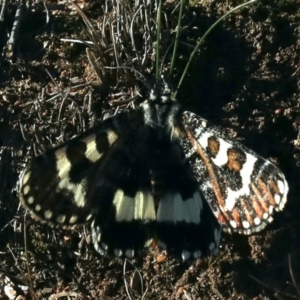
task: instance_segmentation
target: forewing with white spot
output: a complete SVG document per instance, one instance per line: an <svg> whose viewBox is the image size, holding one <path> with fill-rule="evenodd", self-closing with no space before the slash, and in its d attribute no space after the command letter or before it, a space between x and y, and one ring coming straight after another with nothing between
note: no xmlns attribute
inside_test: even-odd
<svg viewBox="0 0 300 300"><path fill-rule="evenodd" d="M109 149L111 149L118 139L117 127L114 126L113 122L110 121L103 124L102 127L91 130L82 135L35 158L26 168L20 181L20 198L24 206L31 210L35 215L47 221L54 223L71 225L77 223L84 223L90 220L94 212L94 205L89 201L88 193L90 193L92 188L90 179L97 172L102 163L102 157L106 155Z"/></svg>
<svg viewBox="0 0 300 300"><path fill-rule="evenodd" d="M287 200L288 185L283 174L275 165L256 154L239 143L226 136L220 128L211 125L205 120L194 114L189 112L184 112L182 121L184 128L184 133L180 141L186 156L193 170L205 198L207 200L219 222L223 227L225 231L229 232L234 231L245 234L250 234L261 230L271 221L274 210L282 210Z"/></svg>

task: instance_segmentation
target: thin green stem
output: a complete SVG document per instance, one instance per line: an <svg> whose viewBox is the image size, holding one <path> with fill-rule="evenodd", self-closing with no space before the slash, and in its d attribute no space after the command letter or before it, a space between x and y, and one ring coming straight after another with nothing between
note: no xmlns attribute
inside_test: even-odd
<svg viewBox="0 0 300 300"><path fill-rule="evenodd" d="M228 12L216 21L205 33L200 39L197 43L197 44L194 50L191 54L189 58L189 60L183 72L183 74L180 80L175 93L174 96L176 97L178 91L184 79L188 69L189 68L191 63L203 42L210 32L222 21L229 15L233 13L235 11L244 7L257 1L258 0L251 0L234 8Z"/></svg>
<svg viewBox="0 0 300 300"><path fill-rule="evenodd" d="M172 57L170 70L170 74L172 74L174 67L176 56L178 46L180 31L181 33L181 26L183 14L184 2L184 0L181 0L181 1L178 23L176 32L176 36L174 46L173 53Z"/></svg>
<svg viewBox="0 0 300 300"><path fill-rule="evenodd" d="M159 0L157 12L157 35L156 52L156 81L160 80L159 79L160 67L160 47L161 29L161 24L162 4L162 0Z"/></svg>

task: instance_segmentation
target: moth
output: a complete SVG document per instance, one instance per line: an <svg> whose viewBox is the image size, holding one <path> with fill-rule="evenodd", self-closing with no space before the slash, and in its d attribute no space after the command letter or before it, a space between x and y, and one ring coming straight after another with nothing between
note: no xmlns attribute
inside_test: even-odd
<svg viewBox="0 0 300 300"><path fill-rule="evenodd" d="M90 223L95 248L100 254L131 258L135 256L145 247L156 245L185 260L198 258L217 253L220 242L221 230L249 234L260 231L271 221L274 211L282 210L287 200L288 185L282 172L273 164L224 134L222 130L192 112L182 110L178 102L172 97L171 90L163 79L151 91L148 98L135 110L121 113L104 121L97 126L75 138L33 159L24 171L21 179L20 196L22 204L38 217L51 223L67 225Z"/></svg>

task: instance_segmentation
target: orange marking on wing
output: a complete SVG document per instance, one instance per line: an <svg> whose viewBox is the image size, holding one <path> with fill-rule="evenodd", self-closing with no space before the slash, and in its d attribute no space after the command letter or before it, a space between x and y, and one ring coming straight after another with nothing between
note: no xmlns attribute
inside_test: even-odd
<svg viewBox="0 0 300 300"><path fill-rule="evenodd" d="M267 197L270 202L273 206L276 206L276 203L272 194L270 190L264 182L260 179L259 178L258 183L259 187Z"/></svg>
<svg viewBox="0 0 300 300"><path fill-rule="evenodd" d="M275 180L271 180L270 183L270 185L275 192L275 193L280 195L281 194L277 184L273 181Z"/></svg>
<svg viewBox="0 0 300 300"><path fill-rule="evenodd" d="M203 161L206 166L212 185L213 185L215 194L218 200L220 205L225 208L225 203L220 187L218 183L218 179L213 169L213 167L210 161L210 160L205 154L203 149L192 134L187 130L186 129L186 133L190 140L192 144L196 149L197 153L199 154Z"/></svg>
<svg viewBox="0 0 300 300"><path fill-rule="evenodd" d="M227 214L225 218L225 214L224 213L220 213L217 218L218 222L221 224L227 225L228 224L228 220L230 220L230 219Z"/></svg>
<svg viewBox="0 0 300 300"><path fill-rule="evenodd" d="M240 160L240 154L234 150L233 149L229 149L228 152L228 160L227 164L230 170L236 171L239 172L242 168L243 167L239 160Z"/></svg>
<svg viewBox="0 0 300 300"><path fill-rule="evenodd" d="M261 206L255 195L252 195L250 198L252 205L253 208L257 216L261 219L263 218L263 214L265 212L263 211Z"/></svg>
<svg viewBox="0 0 300 300"><path fill-rule="evenodd" d="M218 221L226 225L231 218L224 210L225 205L225 201L218 183L218 179L213 169L213 166L209 159L206 155L203 148L201 146L197 141L190 131L189 131L185 129L186 134L190 141L193 147L195 147L197 152L202 159L204 163L205 164L213 187L214 193L216 197L219 204L219 207L223 210L219 212L222 213L222 218L219 214L218 218Z"/></svg>
<svg viewBox="0 0 300 300"><path fill-rule="evenodd" d="M242 225L241 223L239 210L236 208L234 208L231 213L232 217L236 223L237 225L237 227L241 227Z"/></svg>
<svg viewBox="0 0 300 300"><path fill-rule="evenodd" d="M219 152L220 148L220 144L215 138L211 137L209 137L208 140L208 149L213 156L216 156Z"/></svg>
<svg viewBox="0 0 300 300"><path fill-rule="evenodd" d="M239 202L246 217L248 222L251 224L249 225L253 225L254 222L252 213L249 211L248 206L247 206L245 201L243 200L245 199L238 199Z"/></svg>
<svg viewBox="0 0 300 300"><path fill-rule="evenodd" d="M252 183L251 184L252 189L258 200L264 211L264 212L268 212L268 207L265 200L260 193L259 189Z"/></svg>

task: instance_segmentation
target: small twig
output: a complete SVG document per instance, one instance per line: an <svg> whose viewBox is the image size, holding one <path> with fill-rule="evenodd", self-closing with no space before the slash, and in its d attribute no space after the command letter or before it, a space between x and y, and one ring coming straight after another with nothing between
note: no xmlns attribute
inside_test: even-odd
<svg viewBox="0 0 300 300"><path fill-rule="evenodd" d="M62 38L59 40L65 42L76 43L83 44L88 46L89 45L94 45L94 42L90 41L86 41L75 39Z"/></svg>
<svg viewBox="0 0 300 300"><path fill-rule="evenodd" d="M46 24L49 24L50 20L50 12L47 5L45 1L43 1L44 7L45 7L46 15Z"/></svg>
<svg viewBox="0 0 300 300"><path fill-rule="evenodd" d="M174 41L173 55L171 60L170 73L171 75L172 73L174 68L177 52L178 45L179 41L179 37L181 33L181 24L183 17L183 13L184 5L185 1L181 0L180 3L180 10L178 20L176 35L175 42Z"/></svg>
<svg viewBox="0 0 300 300"><path fill-rule="evenodd" d="M31 272L29 264L28 254L27 237L27 232L25 227L26 225L26 221L27 215L25 212L24 217L24 251L25 249L24 253L26 260L26 265L28 277L26 281L27 281L28 286L32 297L36 300L38 300L38 298L34 291L33 290L32 282L31 277Z"/></svg>
<svg viewBox="0 0 300 300"><path fill-rule="evenodd" d="M26 143L28 143L29 142L25 135L24 129L22 124L20 121L20 130L23 138Z"/></svg>
<svg viewBox="0 0 300 300"><path fill-rule="evenodd" d="M137 15L140 11L142 9L143 5L141 5L137 10L132 18L130 26L130 35L132 43L132 45L133 49L136 54L136 58L138 59L139 65L141 65L141 61L138 50L137 50L134 37L133 27L134 21Z"/></svg>
<svg viewBox="0 0 300 300"><path fill-rule="evenodd" d="M284 295L292 298L293 299L299 299L299 297L297 296L292 295L288 293L283 292L276 288L270 286L264 283L255 277L251 275L249 275L249 277L258 283L265 287L270 289L271 290L275 291L276 293Z"/></svg>
<svg viewBox="0 0 300 300"><path fill-rule="evenodd" d="M60 126L60 119L63 106L69 95L70 91L70 89L67 89L66 93L63 99L62 98L62 102L59 110L58 119L58 129Z"/></svg>
<svg viewBox="0 0 300 300"><path fill-rule="evenodd" d="M291 256L289 253L288 258L289 270L291 279L292 279L293 284L299 296L300 296L300 292L297 286L293 271L292 267Z"/></svg>
<svg viewBox="0 0 300 300"><path fill-rule="evenodd" d="M192 300L192 299L186 290L183 290L184 294L187 299L188 300Z"/></svg>
<svg viewBox="0 0 300 300"><path fill-rule="evenodd" d="M11 57L13 54L15 47L17 38L18 38L19 29L22 17L24 6L24 4L20 4L17 9L16 12L12 29L7 45L7 51L10 52L6 54Z"/></svg>
<svg viewBox="0 0 300 300"><path fill-rule="evenodd" d="M6 0L2 0L2 5L0 15L0 22L3 22L4 20L4 13L6 9L7 2Z"/></svg>
<svg viewBox="0 0 300 300"><path fill-rule="evenodd" d="M147 292L147 288L144 293L143 280L142 276L140 272L136 266L131 262L127 259L124 260L123 271L124 283L127 294L130 300L131 299L132 299L130 294L128 284L126 278L126 268L127 262L130 263L135 270L138 274L140 279L141 285L141 290L142 300L145 296L145 292L146 292Z"/></svg>
<svg viewBox="0 0 300 300"><path fill-rule="evenodd" d="M56 86L57 90L59 90L59 88L51 74L48 70L49 69L45 69L46 72L52 81L55 86Z"/></svg>

